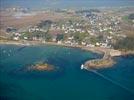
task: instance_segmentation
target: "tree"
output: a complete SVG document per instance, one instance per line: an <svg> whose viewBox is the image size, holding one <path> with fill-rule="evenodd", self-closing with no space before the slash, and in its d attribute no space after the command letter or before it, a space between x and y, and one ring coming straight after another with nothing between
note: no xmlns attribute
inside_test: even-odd
<svg viewBox="0 0 134 100"><path fill-rule="evenodd" d="M128 17L128 19L133 20L134 20L134 12L132 15L131 13Z"/></svg>
<svg viewBox="0 0 134 100"><path fill-rule="evenodd" d="M87 33L81 33L77 32L79 33L74 33L74 40L79 43L81 43L85 38L86 36L87 38Z"/></svg>
<svg viewBox="0 0 134 100"><path fill-rule="evenodd" d="M96 37L92 36L90 39L90 40L92 44L97 44L95 43L100 41L96 38Z"/></svg>
<svg viewBox="0 0 134 100"><path fill-rule="evenodd" d="M134 37L126 37L126 38L118 40L116 43L115 45L114 43L114 47L115 49L128 50L134 50Z"/></svg>
<svg viewBox="0 0 134 100"><path fill-rule="evenodd" d="M53 22L50 20L46 20L44 21L40 21L42 22L38 24L38 27L42 28L45 27L50 27L50 26Z"/></svg>
<svg viewBox="0 0 134 100"><path fill-rule="evenodd" d="M64 39L64 35L62 34L57 34L56 40L59 41L63 40Z"/></svg>
<svg viewBox="0 0 134 100"><path fill-rule="evenodd" d="M45 39L47 41L51 41L52 39L52 35L47 33Z"/></svg>

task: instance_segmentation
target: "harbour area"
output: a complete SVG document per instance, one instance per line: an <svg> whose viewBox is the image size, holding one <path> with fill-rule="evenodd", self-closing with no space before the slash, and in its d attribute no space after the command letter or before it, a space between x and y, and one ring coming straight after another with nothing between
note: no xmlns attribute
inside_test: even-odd
<svg viewBox="0 0 134 100"><path fill-rule="evenodd" d="M80 68L81 64L85 62L90 60L97 59L100 57L98 54L88 51L77 48L73 48L61 46L53 45L29 45L24 48L23 45L6 45L0 45L2 51L0 58L3 58L0 62L1 67L0 71L1 75L0 80L2 90L3 92L2 97L7 96L10 100L11 96L14 100L27 100L27 98L30 100L38 100L38 98L42 98L46 100L52 100L56 97L60 100L65 99L61 95L70 96L65 100L69 100L69 97L71 96L77 100L86 100L92 98L96 100L106 98L114 97L112 96L118 94L119 100L126 100L128 96L132 98L134 97L128 90L128 89L134 93L134 87L133 85L134 81L133 77L134 66L133 68L134 60L134 56L130 57L117 57L116 64L112 67L99 70L90 70L86 69L82 70ZM48 71L44 65L45 63L52 65L55 70L50 70ZM38 66L38 62L43 62L43 66ZM86 96L76 95L85 93ZM26 70L30 67L33 68L30 70ZM96 95L100 95L96 99ZM7 93L14 93L10 95ZM6 55L10 53L10 56ZM19 96L23 94L23 97ZM89 93L92 94L93 95L89 95ZM60 93L56 91L60 91ZM60 97L63 99L59 99Z"/></svg>
<svg viewBox="0 0 134 100"><path fill-rule="evenodd" d="M51 42L47 42L33 41L0 41L0 44L6 44L21 45L27 46L36 45L54 45L68 47L75 48L79 48L86 51L90 51L94 53L102 54L103 56L102 58L98 59L89 60L84 63L84 68L86 69L91 68L95 69L108 68L113 66L113 65L117 62L113 60L113 57L121 56L126 55L132 54L133 56L134 52L132 51L127 51L129 52L125 51L127 52L112 49L108 48L98 47L90 47L79 45L70 45L62 43Z"/></svg>
<svg viewBox="0 0 134 100"><path fill-rule="evenodd" d="M130 100L128 99L134 100L134 0L0 0L0 100Z"/></svg>

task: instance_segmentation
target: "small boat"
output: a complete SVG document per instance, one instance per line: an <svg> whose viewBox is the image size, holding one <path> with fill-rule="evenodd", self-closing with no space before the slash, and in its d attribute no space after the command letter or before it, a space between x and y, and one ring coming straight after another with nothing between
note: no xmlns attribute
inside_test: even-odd
<svg viewBox="0 0 134 100"><path fill-rule="evenodd" d="M84 65L82 63L81 68L82 69L84 69Z"/></svg>

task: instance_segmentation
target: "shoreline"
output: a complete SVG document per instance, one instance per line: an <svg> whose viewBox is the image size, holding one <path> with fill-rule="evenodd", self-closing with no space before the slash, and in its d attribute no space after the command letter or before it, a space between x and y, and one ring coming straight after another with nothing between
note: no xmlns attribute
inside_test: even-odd
<svg viewBox="0 0 134 100"><path fill-rule="evenodd" d="M0 44L5 44L9 45L7 44L11 45L9 44L18 45L28 46L37 45L50 45L61 46L73 48L80 48L82 50L88 51L99 54L104 54L104 56L102 58L98 59L89 60L87 61L83 64L81 65L85 66L81 69L85 69L87 70L92 69L96 69L107 68L111 67L116 63L113 59L113 57L121 56L125 55L134 54L134 51L129 51L125 52L117 50L107 48L97 47L88 47L80 45L70 45L62 43L59 44L55 42L49 42L33 41L17 41L7 40L3 40L5 41L0 41Z"/></svg>
<svg viewBox="0 0 134 100"><path fill-rule="evenodd" d="M72 45L63 43L49 42L34 41L24 41L20 40L20 41L6 40L0 40L0 44L1 44L5 45L3 44L9 45L7 44L12 45L16 45L20 46L19 45L26 46L30 46L34 45L32 46L37 45L52 45L61 46L73 48L80 48L82 50L89 51L100 54L105 54L105 52L109 51L107 52L111 51L115 51L115 52L119 50L109 49L110 48L97 47L88 47L81 45ZM110 54L113 56L115 55Z"/></svg>
<svg viewBox="0 0 134 100"><path fill-rule="evenodd" d="M7 40L1 41L0 39L0 44L1 44L5 45L3 44L10 45L16 45L20 46L19 45L26 46L30 46L34 45L32 46L37 45L48 45L61 46L73 48L80 48L82 50L89 51L100 54L104 54L100 49L99 51L98 47L88 47L80 45L71 45L63 43L49 42L44 42L44 43L40 41L17 41Z"/></svg>

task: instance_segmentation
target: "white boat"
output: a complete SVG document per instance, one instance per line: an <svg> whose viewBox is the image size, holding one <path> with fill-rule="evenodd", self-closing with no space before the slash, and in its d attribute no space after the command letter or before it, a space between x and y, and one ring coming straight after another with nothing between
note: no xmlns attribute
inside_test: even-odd
<svg viewBox="0 0 134 100"><path fill-rule="evenodd" d="M81 68L82 69L84 69L84 65L82 63Z"/></svg>

